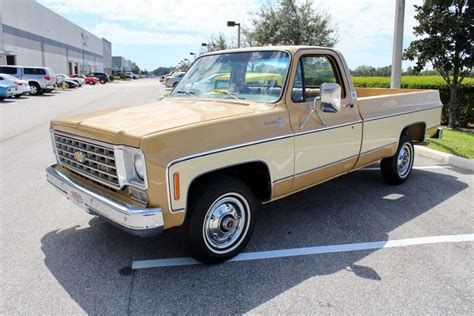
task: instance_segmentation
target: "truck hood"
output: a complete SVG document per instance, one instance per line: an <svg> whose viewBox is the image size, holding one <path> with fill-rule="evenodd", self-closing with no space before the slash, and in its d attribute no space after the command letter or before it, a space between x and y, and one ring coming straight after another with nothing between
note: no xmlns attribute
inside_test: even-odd
<svg viewBox="0 0 474 316"><path fill-rule="evenodd" d="M268 110L273 108L273 104L255 103L248 103L240 101L226 100L175 98L167 98L160 101L134 107L106 110L90 113L80 114L58 118L51 122L52 128L73 134L115 144L122 144L139 147L141 138L147 135L181 127L201 123Z"/></svg>

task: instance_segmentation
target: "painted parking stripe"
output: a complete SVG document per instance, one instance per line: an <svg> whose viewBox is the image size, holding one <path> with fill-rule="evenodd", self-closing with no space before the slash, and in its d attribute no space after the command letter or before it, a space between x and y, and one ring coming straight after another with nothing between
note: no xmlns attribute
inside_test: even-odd
<svg viewBox="0 0 474 316"><path fill-rule="evenodd" d="M321 254L368 250L377 249L405 247L409 246L429 244L446 243L467 242L474 241L474 234L466 234L462 235L456 235L434 236L394 240L358 243L321 246L276 250L253 252L242 253L227 262L246 261L268 259L290 257ZM182 258L175 258L151 260L134 261L132 265L132 269L140 269L166 267L194 265L201 263L187 256Z"/></svg>
<svg viewBox="0 0 474 316"><path fill-rule="evenodd" d="M450 169L453 167L449 166L444 166L437 165L433 166L423 166L413 167L413 169L422 170L439 169ZM360 171L369 171L380 170L380 168L378 167L367 167L369 168L364 168L357 170Z"/></svg>

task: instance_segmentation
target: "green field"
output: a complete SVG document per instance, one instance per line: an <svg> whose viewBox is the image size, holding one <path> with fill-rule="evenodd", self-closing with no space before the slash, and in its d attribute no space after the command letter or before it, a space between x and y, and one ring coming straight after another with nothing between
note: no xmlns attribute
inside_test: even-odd
<svg viewBox="0 0 474 316"><path fill-rule="evenodd" d="M428 145L429 148L440 151L471 159L474 159L474 134L472 133L452 130L445 129L443 132L443 139L430 139Z"/></svg>

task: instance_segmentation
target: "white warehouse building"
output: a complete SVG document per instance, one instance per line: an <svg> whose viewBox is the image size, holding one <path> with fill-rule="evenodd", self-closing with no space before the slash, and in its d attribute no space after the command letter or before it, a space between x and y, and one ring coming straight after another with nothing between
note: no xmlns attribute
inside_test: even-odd
<svg viewBox="0 0 474 316"><path fill-rule="evenodd" d="M33 0L0 0L0 65L17 65L50 67L57 73L75 74L91 72L111 72L112 52L111 43L105 39L94 35Z"/></svg>

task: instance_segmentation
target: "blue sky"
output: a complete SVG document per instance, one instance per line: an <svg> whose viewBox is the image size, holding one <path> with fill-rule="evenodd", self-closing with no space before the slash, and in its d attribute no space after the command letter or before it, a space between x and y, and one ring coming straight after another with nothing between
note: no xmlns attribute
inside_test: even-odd
<svg viewBox="0 0 474 316"><path fill-rule="evenodd" d="M224 33L227 39L235 44L237 29L226 27L226 21L231 20L240 21L244 27L251 28L251 15L259 10L262 1L248 0L228 0L224 2L213 0L98 0L37 0L42 4L94 34L105 38L111 41L113 55L119 55L134 61L143 69L153 70L159 66L173 66L186 57L191 59L190 52L199 53L202 42L206 42L212 34ZM391 64L392 45L395 5L395 0L333 0L329 1L315 1L313 6L317 10L324 10L330 14L338 32L339 42L336 46L346 57L349 67L353 69L360 65L384 66ZM412 29L415 24L413 4L422 4L422 0L406 0L404 48L413 40ZM404 69L412 63L404 62Z"/></svg>

